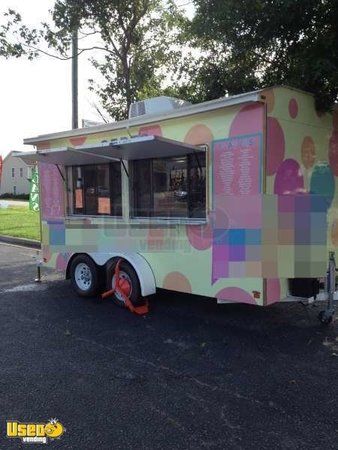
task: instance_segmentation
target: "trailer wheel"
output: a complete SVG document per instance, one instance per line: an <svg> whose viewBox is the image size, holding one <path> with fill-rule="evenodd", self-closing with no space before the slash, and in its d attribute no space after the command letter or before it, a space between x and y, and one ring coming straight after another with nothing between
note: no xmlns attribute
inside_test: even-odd
<svg viewBox="0 0 338 450"><path fill-rule="evenodd" d="M120 286L124 293L130 300L134 306L139 306L144 304L144 300L141 295L141 291L140 284L138 277L134 269L130 264L123 260L122 260L119 266L119 278L121 283ZM108 263L107 268L107 288L112 289L115 285L115 270L118 260L119 259L115 259ZM113 298L116 304L121 307L125 307L125 302L122 296L117 292L113 293Z"/></svg>
<svg viewBox="0 0 338 450"><path fill-rule="evenodd" d="M82 297L89 297L93 296L97 294L99 290L99 279L98 268L90 257L86 255L77 255L71 263L70 272L71 285L77 294Z"/></svg>
<svg viewBox="0 0 338 450"><path fill-rule="evenodd" d="M334 316L334 312L329 310L323 310L318 314L318 318L323 325L329 325L333 322Z"/></svg>

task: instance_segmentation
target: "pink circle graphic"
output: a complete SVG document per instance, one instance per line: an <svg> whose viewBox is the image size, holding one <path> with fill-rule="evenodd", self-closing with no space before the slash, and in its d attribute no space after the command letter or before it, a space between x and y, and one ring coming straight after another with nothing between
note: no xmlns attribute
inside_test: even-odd
<svg viewBox="0 0 338 450"><path fill-rule="evenodd" d="M252 304L256 305L256 302L252 295L246 291L240 288L236 287L227 287L218 292L215 296L218 299L223 300L227 300L240 303Z"/></svg>
<svg viewBox="0 0 338 450"><path fill-rule="evenodd" d="M52 255L51 250L49 246L43 245L42 248L42 253L43 261L47 263L51 260Z"/></svg>
<svg viewBox="0 0 338 450"><path fill-rule="evenodd" d="M335 176L338 176L338 129L334 130L330 138L329 143L329 161L331 169Z"/></svg>
<svg viewBox="0 0 338 450"><path fill-rule="evenodd" d="M285 154L285 139L283 130L277 119L268 116L267 123L267 165L266 169L267 171L267 175L272 175L276 173L281 163L283 162Z"/></svg>
<svg viewBox="0 0 338 450"><path fill-rule="evenodd" d="M179 272L170 272L165 278L163 284L163 288L165 289L177 291L186 293L190 293L192 292L191 285L189 281L186 276Z"/></svg>
<svg viewBox="0 0 338 450"><path fill-rule="evenodd" d="M37 150L46 150L51 148L50 142L48 141L44 141L37 144Z"/></svg>
<svg viewBox="0 0 338 450"><path fill-rule="evenodd" d="M205 250L210 248L212 244L212 227L210 223L205 225L186 225L186 232L190 243L195 249L200 250Z"/></svg>
<svg viewBox="0 0 338 450"><path fill-rule="evenodd" d="M263 128L263 120L264 106L260 104L254 104L245 105L236 115L231 124L229 135L231 137L238 135L252 134L262 132Z"/></svg>
<svg viewBox="0 0 338 450"><path fill-rule="evenodd" d="M274 303L275 303L281 300L281 291L280 280L278 279L267 279L267 285L266 283L267 293L267 303L268 305Z"/></svg>
<svg viewBox="0 0 338 450"><path fill-rule="evenodd" d="M79 137L74 137L69 139L71 145L75 146L79 146L84 145L85 141L86 143L87 137L85 136L77 136Z"/></svg>
<svg viewBox="0 0 338 450"><path fill-rule="evenodd" d="M163 229L154 229L150 228L148 231L148 237L147 239L148 249L159 250L163 248L165 236L165 230Z"/></svg>
<svg viewBox="0 0 338 450"><path fill-rule="evenodd" d="M56 269L61 271L66 270L69 259L71 255L70 253L59 253L56 260Z"/></svg>
<svg viewBox="0 0 338 450"><path fill-rule="evenodd" d="M290 159L286 159L280 166L278 170L275 178L274 189L274 193L278 195L295 194L301 194L305 193L304 183L304 179L299 164L296 160Z"/></svg>
<svg viewBox="0 0 338 450"><path fill-rule="evenodd" d="M297 117L298 113L298 103L296 99L294 98L292 98L289 102L288 108L289 110L290 117L294 119Z"/></svg>
<svg viewBox="0 0 338 450"><path fill-rule="evenodd" d="M140 128L139 132L139 136L161 136L163 135L162 130L160 125L152 125L150 126L145 126Z"/></svg>

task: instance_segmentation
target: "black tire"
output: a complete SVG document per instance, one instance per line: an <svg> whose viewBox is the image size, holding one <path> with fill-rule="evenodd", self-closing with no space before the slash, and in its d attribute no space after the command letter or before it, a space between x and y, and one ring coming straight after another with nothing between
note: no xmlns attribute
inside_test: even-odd
<svg viewBox="0 0 338 450"><path fill-rule="evenodd" d="M135 270L129 263L124 260L122 260L119 267L120 271L120 275L125 274L128 280L131 285L131 291L129 295L131 302L134 306L139 306L144 304L144 299L141 294L141 289L139 279ZM113 279L115 272L116 265L120 259L115 257L112 261L108 262L106 270L106 286L107 290L112 289L113 285ZM113 296L114 301L117 305L121 307L125 307L125 302L115 293Z"/></svg>
<svg viewBox="0 0 338 450"><path fill-rule="evenodd" d="M318 318L323 325L330 325L333 321L334 316L333 313L329 312L325 310L323 310L318 314Z"/></svg>
<svg viewBox="0 0 338 450"><path fill-rule="evenodd" d="M91 258L87 255L78 255L72 260L70 268L70 278L72 287L77 294L82 297L90 297L94 296L98 293L100 289L99 278L99 272L98 268ZM88 271L86 270L81 274L81 264L83 268L87 265ZM90 280L87 284L85 280L87 277L87 279L90 272ZM81 280L82 275L85 279L84 280Z"/></svg>

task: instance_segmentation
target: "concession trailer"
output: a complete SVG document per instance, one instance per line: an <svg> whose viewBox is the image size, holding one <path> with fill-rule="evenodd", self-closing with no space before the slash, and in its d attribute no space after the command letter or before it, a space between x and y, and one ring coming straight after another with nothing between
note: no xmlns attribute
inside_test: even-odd
<svg viewBox="0 0 338 450"><path fill-rule="evenodd" d="M132 104L129 119L102 125L29 138L23 143L36 146L35 152L21 152L20 157L30 164L37 163L39 168L42 251L43 264L63 272L80 296L89 296L106 292L118 303L141 311L146 298L161 288L215 298L220 302L239 302L264 306L283 301L331 297L320 291L320 280L327 280L329 259L333 268L328 290L334 295L334 253L338 245L338 197L336 183L338 172L338 112L320 114L316 111L313 95L287 87L275 87L193 105L169 97L160 97ZM334 312L332 301L324 319L331 320Z"/></svg>

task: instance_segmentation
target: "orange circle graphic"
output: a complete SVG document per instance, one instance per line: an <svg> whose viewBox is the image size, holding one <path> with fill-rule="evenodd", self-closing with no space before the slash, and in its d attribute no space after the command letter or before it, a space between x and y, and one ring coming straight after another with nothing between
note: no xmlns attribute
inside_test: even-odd
<svg viewBox="0 0 338 450"><path fill-rule="evenodd" d="M188 132L185 137L184 142L193 145L201 145L210 143L213 139L213 135L211 131L207 126L202 124L198 124L198 125L193 126Z"/></svg>
<svg viewBox="0 0 338 450"><path fill-rule="evenodd" d="M178 272L171 272L166 276L164 281L163 284L163 288L165 289L178 291L180 292L191 293L192 291L191 285L188 279L182 273Z"/></svg>
<svg viewBox="0 0 338 450"><path fill-rule="evenodd" d="M311 136L306 136L303 141L301 149L301 157L303 164L306 169L312 168L314 164L316 159L316 154L315 145L313 140Z"/></svg>

